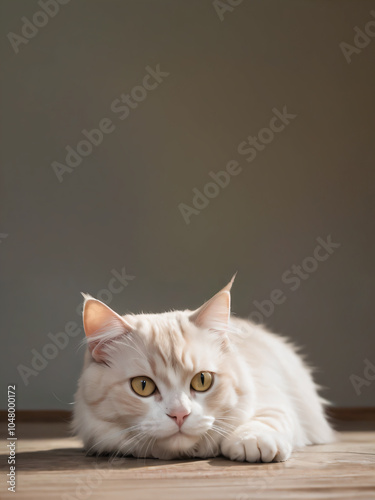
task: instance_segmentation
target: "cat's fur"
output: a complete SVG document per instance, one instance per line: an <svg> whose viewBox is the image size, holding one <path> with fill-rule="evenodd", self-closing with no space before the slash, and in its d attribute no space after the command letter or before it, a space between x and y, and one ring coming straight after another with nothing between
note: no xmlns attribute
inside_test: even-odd
<svg viewBox="0 0 375 500"><path fill-rule="evenodd" d="M256 462L284 461L288 459L293 449L307 445L333 441L333 432L326 420L324 412L324 401L319 397L309 369L289 342L244 319L237 319L230 315L230 291L233 279L228 285L196 311L175 311L158 314L146 314L119 316L107 306L89 296L85 296L84 323L88 344L83 371L76 396L73 425L89 453L108 453L165 459L185 457L211 457L221 454L233 460ZM158 391L148 397L139 396L131 389L130 380L138 376L147 376L155 382ZM202 371L213 372L213 386L206 392L195 392L190 385L193 376ZM180 428L171 416L174 412L188 414Z"/></svg>

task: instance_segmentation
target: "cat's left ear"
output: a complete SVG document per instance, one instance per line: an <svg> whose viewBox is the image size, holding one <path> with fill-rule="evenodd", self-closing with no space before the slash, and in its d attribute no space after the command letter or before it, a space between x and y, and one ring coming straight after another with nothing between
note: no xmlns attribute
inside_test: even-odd
<svg viewBox="0 0 375 500"><path fill-rule="evenodd" d="M198 309L191 314L190 320L198 326L204 328L215 330L221 330L229 325L231 306L231 298L230 291L236 275L236 273L226 286Z"/></svg>

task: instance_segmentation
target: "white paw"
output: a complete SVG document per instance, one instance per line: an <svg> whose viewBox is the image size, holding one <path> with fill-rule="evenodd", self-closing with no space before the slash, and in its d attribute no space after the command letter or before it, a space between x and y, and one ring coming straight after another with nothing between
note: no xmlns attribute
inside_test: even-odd
<svg viewBox="0 0 375 500"><path fill-rule="evenodd" d="M290 456L292 451L292 447L285 437L278 433L274 432L262 432L258 433L246 432L241 434L235 433L223 440L221 444L221 450L223 455L232 460L252 462L268 462L277 461L275 462L286 461Z"/></svg>

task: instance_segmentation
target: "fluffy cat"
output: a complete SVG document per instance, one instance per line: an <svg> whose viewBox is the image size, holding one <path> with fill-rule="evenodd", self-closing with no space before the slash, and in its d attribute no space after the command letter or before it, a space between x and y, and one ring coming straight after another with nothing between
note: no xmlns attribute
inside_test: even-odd
<svg viewBox="0 0 375 500"><path fill-rule="evenodd" d="M173 311L160 314L119 315L99 301L85 294L83 321L88 345L83 370L76 393L73 425L76 433L81 437L88 453L107 453L166 459L189 457L213 457L221 454L232 460L255 462L286 461L295 447L333 441L333 432L326 420L323 406L325 402L319 397L309 369L287 341L246 320L230 316L230 291L233 279L228 285L197 310Z"/></svg>

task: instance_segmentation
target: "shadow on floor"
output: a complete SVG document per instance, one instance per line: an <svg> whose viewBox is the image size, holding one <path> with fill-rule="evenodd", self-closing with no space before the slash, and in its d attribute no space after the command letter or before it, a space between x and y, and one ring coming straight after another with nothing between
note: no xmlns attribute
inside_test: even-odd
<svg viewBox="0 0 375 500"><path fill-rule="evenodd" d="M168 467L186 464L193 464L204 460L207 464L207 459L184 459L167 461L163 460L127 457L95 456L88 456L83 449L77 448L59 448L55 449L21 452L17 452L17 471L38 471L91 470L105 469L116 470L126 470L168 466ZM219 466L226 469L242 466L245 467L262 467L276 465L274 464L253 464L237 462L233 462L222 457L208 459L209 466ZM0 455L0 459L5 462L7 455Z"/></svg>

